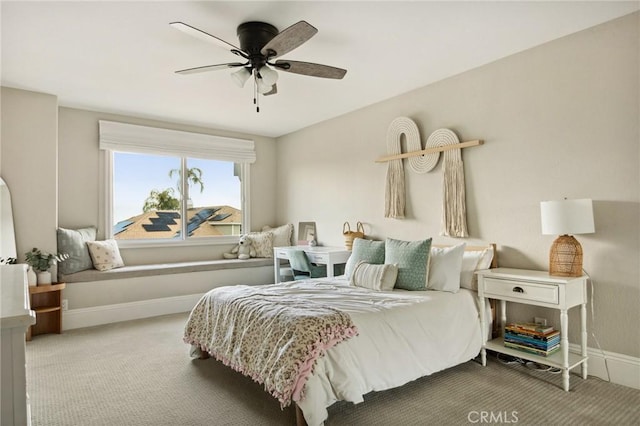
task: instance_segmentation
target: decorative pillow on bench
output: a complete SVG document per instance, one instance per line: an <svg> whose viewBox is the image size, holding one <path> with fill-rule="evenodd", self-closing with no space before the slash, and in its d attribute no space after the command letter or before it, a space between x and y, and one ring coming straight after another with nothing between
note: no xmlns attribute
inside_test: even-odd
<svg viewBox="0 0 640 426"><path fill-rule="evenodd" d="M61 274L70 274L94 268L86 242L95 240L97 231L96 227L86 227L74 230L62 228L57 228L57 244L58 252L68 254L69 258L59 263L58 269Z"/></svg>
<svg viewBox="0 0 640 426"><path fill-rule="evenodd" d="M255 257L260 258L273 258L273 238L274 236L272 232L253 232L248 234L248 237L251 241L253 248L255 251Z"/></svg>
<svg viewBox="0 0 640 426"><path fill-rule="evenodd" d="M272 243L273 247L291 246L291 242L293 233L293 224L289 223L288 224L273 228L269 226L264 226L262 229L263 233L269 231L273 233L273 239Z"/></svg>
<svg viewBox="0 0 640 426"><path fill-rule="evenodd" d="M118 246L116 241L112 239L109 240L101 241L93 241L87 242L94 268L100 271L105 271L125 266L120 254Z"/></svg>

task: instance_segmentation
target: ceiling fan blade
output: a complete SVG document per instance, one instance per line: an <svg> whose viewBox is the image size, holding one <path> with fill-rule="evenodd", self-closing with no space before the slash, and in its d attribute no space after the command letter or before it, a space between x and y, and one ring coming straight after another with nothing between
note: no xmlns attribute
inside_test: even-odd
<svg viewBox="0 0 640 426"><path fill-rule="evenodd" d="M277 94L277 86L278 85L274 84L269 92L263 94L263 96L265 96Z"/></svg>
<svg viewBox="0 0 640 426"><path fill-rule="evenodd" d="M241 49L217 37L196 28L182 22L173 22L169 24L174 28L179 30L189 35L204 41L218 45L218 46L228 50L235 50L240 51Z"/></svg>
<svg viewBox="0 0 640 426"><path fill-rule="evenodd" d="M213 71L244 66L249 64L247 63L239 63L230 63L210 65L191 68L175 71L175 73L183 75L204 72Z"/></svg>
<svg viewBox="0 0 640 426"><path fill-rule="evenodd" d="M275 62L276 68L283 71L288 72L316 77L336 79L341 79L346 75L347 70L326 65L306 62L285 60L279 60Z"/></svg>
<svg viewBox="0 0 640 426"><path fill-rule="evenodd" d="M282 31L266 44L261 50L261 54L273 58L281 56L293 50L301 45L318 32L317 29L305 21L299 21L298 23L294 24Z"/></svg>

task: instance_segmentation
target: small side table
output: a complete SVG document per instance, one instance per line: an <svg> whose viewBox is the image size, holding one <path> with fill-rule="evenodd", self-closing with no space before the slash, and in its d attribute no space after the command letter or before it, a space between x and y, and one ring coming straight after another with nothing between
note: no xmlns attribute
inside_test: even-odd
<svg viewBox="0 0 640 426"><path fill-rule="evenodd" d="M560 311L560 351L544 357L505 347L504 342L504 334L497 338L487 341L487 336L483 337L484 342L481 352L482 365L486 367L486 349L561 369L564 390L569 391L570 370L581 364L583 379L587 379L587 276L575 277L565 277L551 276L548 272L503 268L498 268L475 272L478 276L478 297L480 308L481 329L485 330L486 319L484 313L485 299L496 299L500 301L501 316L499 320L499 328L503 333L507 320L506 302L540 306ZM581 338L579 354L569 352L568 328L568 312L570 308L580 306L580 318Z"/></svg>
<svg viewBox="0 0 640 426"><path fill-rule="evenodd" d="M49 285L29 286L30 304L31 308L36 314L36 323L29 328L26 334L26 340L29 341L36 335L51 333L61 334L62 330L62 300L61 296L62 290L66 287L66 283L54 283Z"/></svg>

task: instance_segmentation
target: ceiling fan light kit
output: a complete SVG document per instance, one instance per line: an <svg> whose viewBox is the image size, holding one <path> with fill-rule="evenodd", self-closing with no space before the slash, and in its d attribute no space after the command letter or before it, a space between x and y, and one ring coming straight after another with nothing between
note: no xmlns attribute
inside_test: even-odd
<svg viewBox="0 0 640 426"><path fill-rule="evenodd" d="M245 59L245 63L235 62L203 66L176 71L176 73L182 75L240 67L241 69L232 73L231 78L237 86L243 87L250 77L254 75L254 103L259 113L258 93L264 96L276 94L277 88L276 83L279 77L277 70L315 77L335 79L342 79L347 70L326 65L306 62L283 60L271 61L276 58L282 56L300 46L317 33L317 29L304 21L299 21L279 33L276 27L268 23L252 21L244 23L238 26L237 33L240 44L240 48L219 38L182 22L175 22L169 23L172 27L198 39L210 42L229 51L233 54Z"/></svg>
<svg viewBox="0 0 640 426"><path fill-rule="evenodd" d="M232 80L238 87L242 88L250 77L252 73L246 68L244 67L239 70L232 73L231 76Z"/></svg>
<svg viewBox="0 0 640 426"><path fill-rule="evenodd" d="M256 84L258 93L263 94L263 95L268 93L272 90L273 86L274 85L269 85L259 78L256 78Z"/></svg>
<svg viewBox="0 0 640 426"><path fill-rule="evenodd" d="M270 86L272 86L277 82L278 78L278 73L274 70L270 68L266 65L265 65L260 68L259 73L260 77L264 83Z"/></svg>

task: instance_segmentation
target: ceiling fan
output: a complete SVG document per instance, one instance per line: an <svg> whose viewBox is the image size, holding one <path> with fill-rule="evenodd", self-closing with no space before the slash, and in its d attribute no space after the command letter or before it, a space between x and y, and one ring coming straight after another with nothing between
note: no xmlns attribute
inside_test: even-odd
<svg viewBox="0 0 640 426"><path fill-rule="evenodd" d="M321 64L289 60L275 59L295 49L310 39L318 30L305 21L300 21L280 32L271 24L253 21L244 23L238 26L237 31L240 48L219 38L182 22L175 22L169 23L172 27L192 36L217 45L244 59L244 62L233 62L203 66L176 71L177 74L188 74L232 68L241 68L231 74L232 79L239 87L243 87L247 80L253 75L254 81L254 103L259 113L258 93L266 96L276 94L278 74L276 70L316 77L336 79L342 79L347 71L343 69Z"/></svg>

